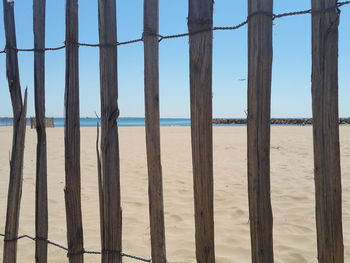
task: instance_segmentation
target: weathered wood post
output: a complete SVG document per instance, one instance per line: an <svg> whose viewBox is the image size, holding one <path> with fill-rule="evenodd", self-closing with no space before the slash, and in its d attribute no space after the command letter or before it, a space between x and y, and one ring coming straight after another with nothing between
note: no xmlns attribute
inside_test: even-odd
<svg viewBox="0 0 350 263"><path fill-rule="evenodd" d="M273 58L272 39L272 22L273 0L248 0L248 13L249 17L248 26L248 108L247 125L248 153L247 157L248 161L248 182L249 210L251 241L252 262L257 263L265 263L274 261L273 252L273 222L270 193L270 122L271 88L272 56Z"/></svg>
<svg viewBox="0 0 350 263"><path fill-rule="evenodd" d="M344 263L344 254L342 226L341 172L340 165L338 99L338 34L339 14L338 9L334 8L324 12L313 12L312 17L312 98L313 122L314 163L316 202L316 215L318 258L319 263ZM312 10L319 10L331 7L335 7L337 0L312 0Z"/></svg>
<svg viewBox="0 0 350 263"><path fill-rule="evenodd" d="M33 0L33 19L34 45L35 49L39 49L43 51L35 51L34 56L35 103L37 139L37 150L36 173L36 201L35 212L36 246L35 259L37 263L47 263L47 242L42 239L47 239L48 235L48 211L47 188L47 158L46 135L45 102L45 53L43 49L45 48L45 18L46 0Z"/></svg>
<svg viewBox="0 0 350 263"><path fill-rule="evenodd" d="M164 218L163 197L162 174L160 140L160 125L159 102L159 52L158 45L159 15L159 0L144 0L144 62L145 102L145 115L147 158L148 175L149 185L149 203L150 225L152 252L152 262L157 263L166 263L166 250L165 239Z"/></svg>
<svg viewBox="0 0 350 263"><path fill-rule="evenodd" d="M7 55L6 53L6 66L7 76L13 111L13 139L10 166L10 179L8 192L7 209L5 231L5 240L4 244L3 261L5 263L15 263L17 255L17 243L20 207L22 190L23 170L24 145L25 141L26 121L27 97L27 89L25 90L24 103L23 105L22 100L18 63L17 50L14 15L14 2L3 0L4 25L5 30Z"/></svg>
<svg viewBox="0 0 350 263"><path fill-rule="evenodd" d="M196 240L196 252L197 262L205 263L203 262L211 263L215 262L214 231L213 200L213 159L212 126L212 52L213 34L211 30L213 23L213 0L189 0L189 5L188 28L190 33L198 31L206 31L195 34L191 34L189 38L190 50L190 90L191 112L191 129L192 151L192 157L194 188L195 224Z"/></svg>
<svg viewBox="0 0 350 263"><path fill-rule="evenodd" d="M79 102L79 80L78 40L78 0L66 0L66 72L65 107L65 170L66 176L65 197L66 211L67 233L69 263L82 263L84 260L84 256L82 253L84 248L83 243L83 230L82 223L81 200L80 155L80 125Z"/></svg>
<svg viewBox="0 0 350 263"><path fill-rule="evenodd" d="M119 116L118 101L117 64L117 49L116 44L117 40L116 23L116 0L98 0L99 24L100 54L100 80L101 102L101 158L102 170L104 221L104 239L102 251L113 251L113 253L104 253L102 256L102 262L114 263L118 263L122 262L121 254L116 252L122 250L122 215L120 195L120 177L119 154L118 129L117 120Z"/></svg>

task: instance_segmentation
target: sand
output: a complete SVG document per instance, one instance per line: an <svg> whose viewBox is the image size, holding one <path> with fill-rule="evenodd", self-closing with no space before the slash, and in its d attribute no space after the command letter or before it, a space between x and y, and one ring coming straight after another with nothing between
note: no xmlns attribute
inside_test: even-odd
<svg viewBox="0 0 350 263"><path fill-rule="evenodd" d="M279 127L273 126L271 134L271 190L274 221L274 238L275 262L317 262L312 146L312 127ZM214 127L215 232L216 263L234 262L250 262L250 244L246 168L246 127ZM190 127L161 127L161 136L166 234L167 256L170 263L195 262L193 202L190 133ZM128 253L150 259L150 245L148 207L146 154L144 128L121 127L120 134L121 178L123 218L123 251ZM100 250L97 174L95 146L96 128L85 128L81 129L82 204L85 250ZM66 246L66 231L64 197L64 128L52 128L47 130L48 148L49 239ZM24 174L19 233L34 235L36 132L28 127L26 137L26 144L24 160ZM345 255L345 262L350 262L350 126L340 126L343 197L343 220ZM0 127L0 232L4 233L9 175L9 153L12 141L12 127ZM18 242L18 262L34 262L35 243L27 239L23 239ZM49 262L67 262L66 253L58 248L49 246ZM85 255L85 262L100 262L99 255ZM0 244L0 261L2 261L3 240ZM138 262L130 259L124 258L124 262Z"/></svg>

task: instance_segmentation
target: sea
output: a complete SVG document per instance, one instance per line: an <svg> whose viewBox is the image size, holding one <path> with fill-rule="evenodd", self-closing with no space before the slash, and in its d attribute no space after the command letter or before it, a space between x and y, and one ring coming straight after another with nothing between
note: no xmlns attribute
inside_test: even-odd
<svg viewBox="0 0 350 263"><path fill-rule="evenodd" d="M133 117L118 117L118 126L123 127L140 127L145 126L145 118ZM192 121L188 118L160 118L160 126L190 126ZM96 127L98 121L100 126L100 119L96 118L84 117L86 118L80 118L80 127ZM5 117L0 117L0 126L13 126L13 118ZM54 118L54 127L64 127L64 118ZM245 124L213 124L213 126L245 126ZM30 126L30 118L27 118L27 126Z"/></svg>
<svg viewBox="0 0 350 263"><path fill-rule="evenodd" d="M118 126L133 127L140 127L145 126L145 118L141 118L133 117L135 118L119 117L118 120ZM190 118L160 118L160 126L190 126ZM80 118L80 127L96 127L98 121L100 124L100 119L96 118L92 118L86 117L88 118ZM0 126L13 126L13 118L0 117ZM54 127L64 127L64 118L54 118ZM27 125L30 126L30 120L28 117L27 121Z"/></svg>

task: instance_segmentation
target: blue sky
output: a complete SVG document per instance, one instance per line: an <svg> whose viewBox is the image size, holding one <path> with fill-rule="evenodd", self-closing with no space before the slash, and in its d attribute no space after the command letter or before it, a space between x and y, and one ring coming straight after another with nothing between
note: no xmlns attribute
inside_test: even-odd
<svg viewBox="0 0 350 263"><path fill-rule="evenodd" d="M273 37L274 51L272 85L272 117L311 117L311 19L310 15L279 18L275 23ZM238 80L247 77L247 25L242 28L234 31L215 31L214 36L213 65L213 117L245 117L247 82ZM163 40L160 44L160 105L161 117L190 117L188 38ZM143 62L143 44L141 43L118 47L119 106L122 117L144 117ZM100 113L99 84L99 55L98 48L80 47L80 112L82 117L94 116L94 112ZM46 52L46 116L60 117L64 115L65 50ZM339 31L339 112L342 117L350 117L350 76L350 36L347 30L350 26L350 5L342 7ZM117 24L118 41L140 38L143 27L143 0L117 0ZM187 32L188 0L160 0L160 34L165 35ZM65 36L65 0L47 0L46 33L46 47L62 46ZM214 7L214 26L231 26L242 22L247 17L247 0L216 0ZM33 48L32 1L24 0L15 0L15 10L17 42L19 48ZM97 0L80 0L79 5L79 42L98 43ZM34 116L34 90L33 53L19 52L20 77L22 88L28 87L28 116ZM0 116L13 116L6 77L5 54L0 55ZM301 0L274 0L274 13L279 13L307 9L311 8L311 1ZM3 20L3 8L0 4L0 50L5 47L5 39Z"/></svg>

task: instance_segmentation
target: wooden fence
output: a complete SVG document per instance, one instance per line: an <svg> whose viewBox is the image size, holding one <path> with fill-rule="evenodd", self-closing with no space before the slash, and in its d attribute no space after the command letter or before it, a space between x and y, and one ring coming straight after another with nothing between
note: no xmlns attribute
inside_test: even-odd
<svg viewBox="0 0 350 263"><path fill-rule="evenodd" d="M322 263L344 263L344 255L342 231L341 186L338 116L338 43L339 3L335 0L311 0L312 8L305 13L312 13L312 93L317 240L318 248L318 261ZM273 219L270 196L270 126L271 80L273 50L272 39L273 0L248 0L248 20L240 25L248 24L248 104L247 129L249 209L252 263L273 262ZM190 60L191 132L194 188L196 253L197 263L215 262L213 200L212 89L213 7L213 0L189 0L189 11L188 28ZM120 201L120 186L118 128L116 124L119 115L118 102L116 15L116 0L98 0L99 25L100 75L101 103L101 146L97 144L102 262L122 262L122 213ZM159 119L159 78L158 47L159 37L158 0L144 0L144 38L130 42L144 41L146 139L149 186L149 203L152 263L167 263L166 259ZM81 211L80 182L80 152L78 36L78 0L66 0L66 43L65 136L65 167L66 181L65 192L68 251L69 263L81 263L84 259L83 229ZM16 255L22 182L22 175L26 120L27 90L22 103L18 64L14 17L14 1L3 0L6 39L7 75L13 108L14 120L14 139L12 149L3 259L4 263L16 263ZM45 113L45 0L33 0L34 13L35 95L36 129L38 133L36 183L36 262L47 262L48 213L47 208L47 179Z"/></svg>
<svg viewBox="0 0 350 263"><path fill-rule="evenodd" d="M52 118L47 118L43 119L45 120L45 127L48 127L53 128L54 126L54 118L50 117ZM30 123L31 129L36 129L37 125L37 123L36 118L32 117L30 119Z"/></svg>

